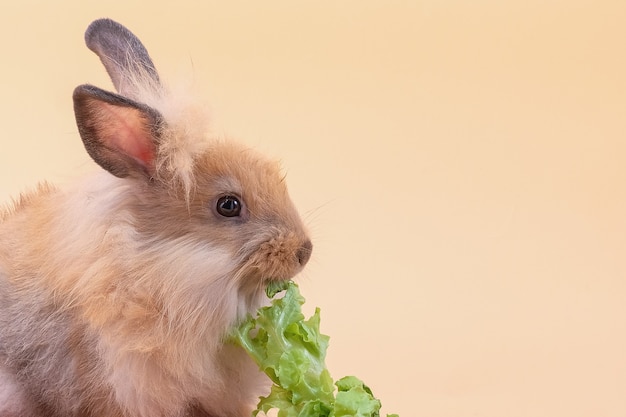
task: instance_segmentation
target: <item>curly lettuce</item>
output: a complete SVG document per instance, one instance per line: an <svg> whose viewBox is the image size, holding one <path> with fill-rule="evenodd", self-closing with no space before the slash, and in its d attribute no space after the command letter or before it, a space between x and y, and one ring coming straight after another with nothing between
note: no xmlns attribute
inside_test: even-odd
<svg viewBox="0 0 626 417"><path fill-rule="evenodd" d="M305 300L301 295L297 285L290 281L277 281L271 283L266 289L267 296L272 299L271 305L259 309L255 317L249 317L232 331L232 342L241 346L273 382L269 396L261 398L253 415L274 409L278 409L278 417L379 417L380 401L374 397L371 390L360 380L353 376L347 376L334 382L324 362L330 338L320 332L320 310L316 308L315 313L307 320L300 309ZM283 297L275 298L276 293L285 292ZM389 415L386 417L399 417L396 415Z"/></svg>

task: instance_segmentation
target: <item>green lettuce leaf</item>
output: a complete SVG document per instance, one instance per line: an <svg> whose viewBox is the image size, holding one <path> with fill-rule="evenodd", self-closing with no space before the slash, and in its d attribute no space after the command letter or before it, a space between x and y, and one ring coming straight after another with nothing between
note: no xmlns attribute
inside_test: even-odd
<svg viewBox="0 0 626 417"><path fill-rule="evenodd" d="M307 321L302 313L301 308L305 301L296 284L290 281L277 281L271 283L266 289L267 296L272 299L271 305L259 309L255 317L249 317L232 331L232 341L242 347L273 382L270 394L261 398L253 415L273 409L278 409L278 417L379 417L380 401L374 397L371 390L360 380L353 376L344 377L335 383L325 365L325 358L330 338L320 332L320 314L319 307ZM277 294L284 291L284 297L274 298ZM398 417L396 414L387 417Z"/></svg>

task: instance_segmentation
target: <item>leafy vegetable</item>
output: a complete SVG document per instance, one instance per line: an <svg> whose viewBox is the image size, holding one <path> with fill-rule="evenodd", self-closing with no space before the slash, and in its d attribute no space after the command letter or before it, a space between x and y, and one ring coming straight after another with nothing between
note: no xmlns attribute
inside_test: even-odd
<svg viewBox="0 0 626 417"><path fill-rule="evenodd" d="M330 374L325 365L325 357L329 341L329 337L320 333L319 327L320 321L319 307L307 321L300 310L305 300L300 294L297 285L290 281L277 281L271 283L266 289L267 296L273 299L271 305L258 310L256 317L250 317L233 331L233 341L243 347L273 382L270 394L261 398L253 415L273 409L278 409L278 417L379 417L380 401L374 397L371 390L360 380L353 376L347 376L334 383ZM273 298L277 293L285 291L283 298ZM389 415L386 417L399 417L396 415Z"/></svg>

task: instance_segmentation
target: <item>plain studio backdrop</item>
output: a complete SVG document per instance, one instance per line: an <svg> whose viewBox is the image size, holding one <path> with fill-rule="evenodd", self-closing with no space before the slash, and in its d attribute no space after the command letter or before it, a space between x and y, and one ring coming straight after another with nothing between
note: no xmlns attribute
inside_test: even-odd
<svg viewBox="0 0 626 417"><path fill-rule="evenodd" d="M308 313L321 306L322 330L332 337L327 362L333 376L358 375L383 402L383 412L396 412L405 417L626 416L626 3L622 1L497 1L491 0L337 1L66 1L5 1L0 13L1 88L0 195L5 202L44 179L61 185L98 168L85 154L74 123L71 96L74 86L88 82L109 89L113 88L97 57L83 45L83 30L97 17L111 17L129 27L144 41L162 75L169 80L188 79L214 109L217 129L282 161L292 196L312 230L315 246L312 262L299 278Z"/></svg>

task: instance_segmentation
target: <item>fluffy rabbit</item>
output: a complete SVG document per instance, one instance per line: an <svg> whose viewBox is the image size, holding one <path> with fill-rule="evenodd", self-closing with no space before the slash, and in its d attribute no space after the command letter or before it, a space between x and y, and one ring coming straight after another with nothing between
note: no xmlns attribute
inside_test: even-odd
<svg viewBox="0 0 626 417"><path fill-rule="evenodd" d="M86 45L100 57L118 93L109 92L87 84L74 89L74 108L79 132L89 156L104 169L65 190L43 184L0 213L0 417L63 417L80 416L119 417L248 416L267 386L267 381L243 351L223 341L230 327L262 304L267 280L289 280L306 265L313 246L290 198L277 164L240 145L210 138L204 110L185 95L178 95L162 84L152 61L141 42L123 26L109 19L94 21L85 32Z"/></svg>

